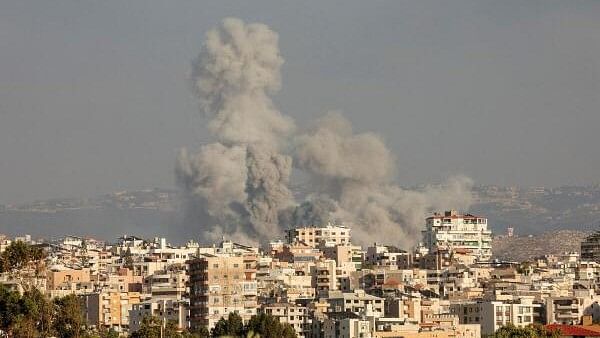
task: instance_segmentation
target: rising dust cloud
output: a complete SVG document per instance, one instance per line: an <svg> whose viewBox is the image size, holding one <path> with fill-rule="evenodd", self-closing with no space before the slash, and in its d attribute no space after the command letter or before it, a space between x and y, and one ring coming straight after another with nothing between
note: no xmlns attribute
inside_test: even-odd
<svg viewBox="0 0 600 338"><path fill-rule="evenodd" d="M208 32L200 54L192 65L191 86L208 121L208 128L215 141L192 153L182 149L175 168L177 183L184 193L185 221L197 228L202 238L211 241L223 236L246 243L262 243L282 235L284 229L304 225L321 225L329 221L341 222L353 228L353 241L363 244L377 241L405 247L417 243L426 214L432 211L453 208L465 211L470 206L472 181L464 176L452 177L440 187L428 187L422 191L401 189L393 180L396 160L381 138L375 133L355 133L350 122L337 112L329 112L305 129L297 128L292 118L281 113L269 97L279 90L281 82L280 70L284 61L280 54L277 34L264 24L247 24L238 19L228 18L220 26ZM304 201L296 201L290 189L293 167L308 176L307 184L311 192Z"/></svg>

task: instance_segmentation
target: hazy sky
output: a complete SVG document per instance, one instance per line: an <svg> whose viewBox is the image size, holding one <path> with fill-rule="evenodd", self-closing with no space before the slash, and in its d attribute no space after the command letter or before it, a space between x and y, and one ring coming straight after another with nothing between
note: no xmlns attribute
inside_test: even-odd
<svg viewBox="0 0 600 338"><path fill-rule="evenodd" d="M71 196L82 197L124 189L174 186L173 170L178 149L185 146L193 149L210 138L203 127L204 121L186 83L191 61L198 53L206 31L228 16L266 23L280 34L280 47L284 58L282 90L275 98L279 108L303 126L327 110L342 110L359 131L379 131L398 158L398 181L404 185L439 181L451 174L465 174L482 184L554 185L600 183L600 1L478 1L267 1L81 1L0 1L0 203L19 202L42 198Z"/></svg>

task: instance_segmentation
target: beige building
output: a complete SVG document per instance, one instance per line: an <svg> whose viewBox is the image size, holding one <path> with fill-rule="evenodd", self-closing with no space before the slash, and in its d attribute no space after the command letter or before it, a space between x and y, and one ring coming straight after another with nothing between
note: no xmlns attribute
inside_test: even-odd
<svg viewBox="0 0 600 338"><path fill-rule="evenodd" d="M363 256L363 252L360 246L353 245L349 244L341 244L331 247L326 247L322 248L323 256L328 259L332 259L336 261L338 267L350 267L356 270L360 269L362 265Z"/></svg>
<svg viewBox="0 0 600 338"><path fill-rule="evenodd" d="M159 318L161 322L166 324L169 321L175 322L180 330L187 329L189 326L189 303L184 300L161 299L148 301L142 303L134 304L129 312L129 332L134 332L140 329L141 322L145 316L154 316Z"/></svg>
<svg viewBox="0 0 600 338"><path fill-rule="evenodd" d="M342 318L340 319L328 318L324 320L323 327L323 338L353 338L358 337L365 338L369 338L373 337L372 332L373 328L370 320L358 318Z"/></svg>
<svg viewBox="0 0 600 338"><path fill-rule="evenodd" d="M188 278L186 271L182 270L171 270L169 271L159 271L152 275L145 278L144 285L144 289L147 294L150 294L153 299L171 299L180 300L187 294L188 290L187 286Z"/></svg>
<svg viewBox="0 0 600 338"><path fill-rule="evenodd" d="M126 332L129 327L129 312L132 308L134 304L140 303L140 294L137 292L127 292L109 291L107 292L94 293L81 296L83 303L85 312L86 322L90 325L98 327L102 326L107 329L111 328L119 332Z"/></svg>
<svg viewBox="0 0 600 338"><path fill-rule="evenodd" d="M592 315L594 320L600 320L600 307L597 302L600 302L600 297L594 294L594 290L576 290L574 296L558 297L549 297L545 299L546 309L546 324L564 324L575 325L580 324L584 315Z"/></svg>
<svg viewBox="0 0 600 338"><path fill-rule="evenodd" d="M367 294L364 290L357 289L352 292L331 291L329 294L328 301L330 305L330 312L352 312L358 314L363 314L374 317L384 317L384 299L382 298Z"/></svg>
<svg viewBox="0 0 600 338"><path fill-rule="evenodd" d="M329 246L334 246L340 244L346 244L350 243L350 229L340 225L333 225L330 223L324 227L304 227L293 229L287 231L286 239L288 243L303 242L312 247Z"/></svg>
<svg viewBox="0 0 600 338"><path fill-rule="evenodd" d="M338 290L338 285L336 263L334 260L324 260L316 263L311 269L312 282L316 292L317 297L327 297L328 293L334 290Z"/></svg>
<svg viewBox="0 0 600 338"><path fill-rule="evenodd" d="M272 304L264 305L260 311L267 314L275 317L282 323L288 323L293 327L298 337L303 338L308 336L310 331L311 321L306 307L301 306L289 303L276 303Z"/></svg>
<svg viewBox="0 0 600 338"><path fill-rule="evenodd" d="M480 324L482 334L493 334L497 329L510 323L518 327L525 327L534 323L535 311L541 304L535 304L532 297L523 297L517 301L484 301L457 303L450 305L450 313L457 316L461 324Z"/></svg>
<svg viewBox="0 0 600 338"><path fill-rule="evenodd" d="M256 314L257 307L256 256L253 252L245 255L214 255L204 254L197 258L189 261L190 301L190 325L193 330L203 326L210 330L220 318L227 317L229 313L236 312L246 321Z"/></svg>
<svg viewBox="0 0 600 338"><path fill-rule="evenodd" d="M76 284L90 283L90 269L58 269L56 270L49 270L47 273L47 286L48 290L73 290L77 289Z"/></svg>

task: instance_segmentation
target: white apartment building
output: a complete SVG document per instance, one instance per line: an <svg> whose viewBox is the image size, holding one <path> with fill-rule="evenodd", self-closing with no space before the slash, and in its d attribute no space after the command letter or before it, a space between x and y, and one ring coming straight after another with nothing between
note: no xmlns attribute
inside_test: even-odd
<svg viewBox="0 0 600 338"><path fill-rule="evenodd" d="M584 315L591 315L595 321L600 320L600 305L599 307L600 298L595 294L593 289L586 289L582 288L573 290L571 296L559 297L548 297L545 299L546 309L546 324L561 324L576 325L580 323Z"/></svg>
<svg viewBox="0 0 600 338"><path fill-rule="evenodd" d="M369 338L373 337L372 332L373 328L370 320L358 318L345 318L337 320L330 318L324 320L323 329L323 337L326 338L355 338L353 337Z"/></svg>
<svg viewBox="0 0 600 338"><path fill-rule="evenodd" d="M303 242L310 246L315 247L319 246L330 247L342 244L346 244L350 243L350 229L340 225L334 225L328 222L328 225L324 227L304 227L287 230L286 239L289 244L296 242Z"/></svg>
<svg viewBox="0 0 600 338"><path fill-rule="evenodd" d="M352 312L356 314L371 316L377 318L384 316L385 307L384 298L382 298L367 294L364 290L357 289L352 292L331 291L327 300L330 305L330 311L335 312Z"/></svg>
<svg viewBox="0 0 600 338"><path fill-rule="evenodd" d="M478 261L488 261L491 257L491 230L488 229L487 219L485 218L468 214L462 215L451 209L443 214L436 213L426 219L426 229L422 231L424 245L432 252L440 248L455 250L467 251L474 255Z"/></svg>
<svg viewBox="0 0 600 338"><path fill-rule="evenodd" d="M522 297L520 300L511 302L495 300L496 301L484 301L457 303L450 305L450 313L459 317L460 324L481 324L481 334L491 334L501 327L511 323L518 327L525 327L534 323L534 316L535 308L538 308L542 305L533 303L533 297Z"/></svg>

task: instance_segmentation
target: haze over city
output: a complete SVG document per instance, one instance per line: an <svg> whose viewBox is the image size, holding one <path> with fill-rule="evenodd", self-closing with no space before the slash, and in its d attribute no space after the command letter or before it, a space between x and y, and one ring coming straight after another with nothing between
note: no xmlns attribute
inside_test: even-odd
<svg viewBox="0 0 600 338"><path fill-rule="evenodd" d="M499 1L328 1L312 2L252 1L36 1L0 2L0 338L465 338L600 337L600 89L600 2L539 0Z"/></svg>
<svg viewBox="0 0 600 338"><path fill-rule="evenodd" d="M272 96L277 108L303 128L328 111L341 111L357 132L378 132L393 154L397 168L393 178L403 186L442 182L451 175L467 175L477 184L537 186L584 185L598 182L600 169L598 94L600 24L597 19L600 6L596 1L565 2L557 1L428 1L377 3L351 2L328 2L315 6L260 1L251 3L217 2L181 2L175 5L151 1L106 1L95 3L25 1L0 3L0 203L9 204L56 197L90 197L117 190L175 186L174 164L180 148L194 149L212 139L188 83L192 60L198 55L206 32L227 16L266 24L279 34L279 48L283 58L281 90Z"/></svg>

